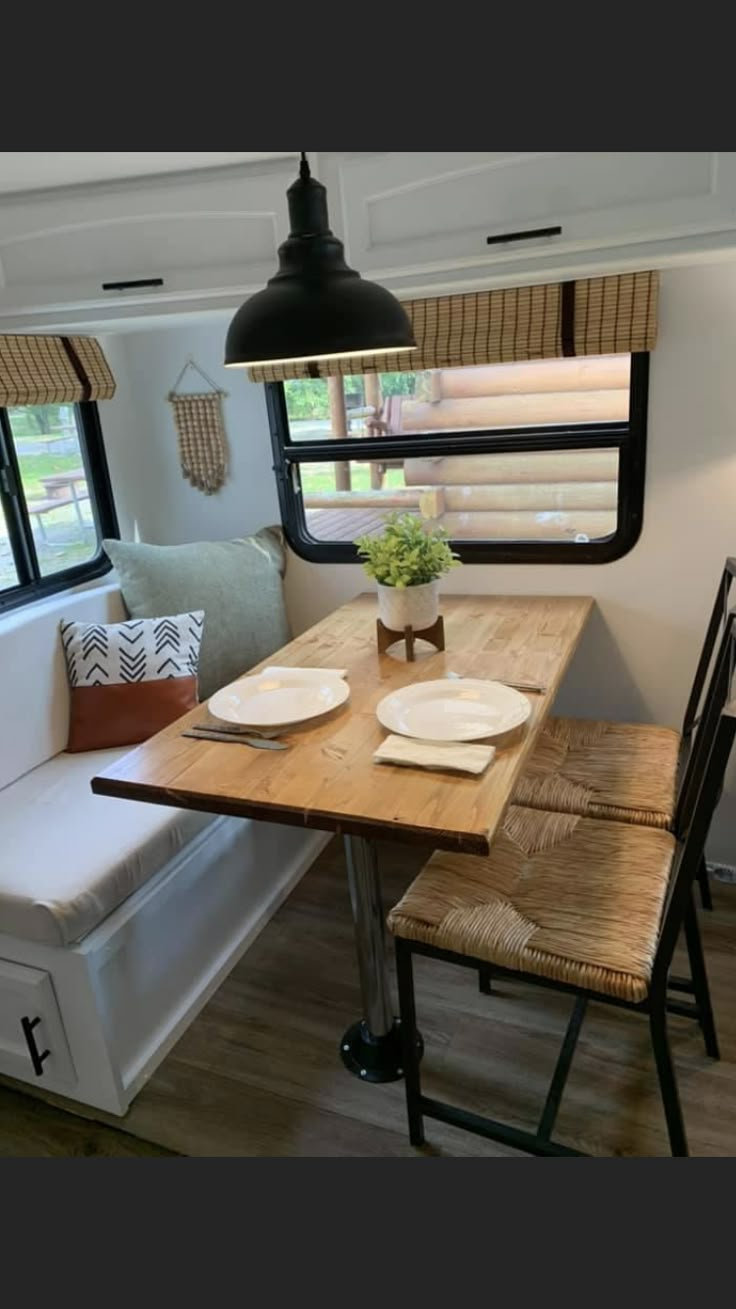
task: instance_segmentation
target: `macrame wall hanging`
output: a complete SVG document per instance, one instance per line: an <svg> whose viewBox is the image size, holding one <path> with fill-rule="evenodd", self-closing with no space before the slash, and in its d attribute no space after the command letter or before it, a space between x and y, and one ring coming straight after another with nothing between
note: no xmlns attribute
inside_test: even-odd
<svg viewBox="0 0 736 1309"><path fill-rule="evenodd" d="M219 490L225 482L227 471L227 444L221 402L227 395L190 357L182 369L168 397L173 413L178 436L180 459L183 476L195 487L209 496ZM210 388L206 393L178 393L178 387L189 368L197 372Z"/></svg>

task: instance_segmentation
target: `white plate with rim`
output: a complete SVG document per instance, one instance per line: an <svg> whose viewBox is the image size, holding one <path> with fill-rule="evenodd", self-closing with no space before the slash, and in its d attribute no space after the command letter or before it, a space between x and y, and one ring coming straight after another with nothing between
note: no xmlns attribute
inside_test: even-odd
<svg viewBox="0 0 736 1309"><path fill-rule="evenodd" d="M376 713L380 724L390 731L421 740L440 742L458 742L484 739L505 733L524 723L531 713L531 704L528 698L516 690L498 682L466 678L456 678L413 683L384 697L377 706Z"/></svg>
<svg viewBox="0 0 736 1309"><path fill-rule="evenodd" d="M302 675L299 670L281 672L278 676L258 674L240 679L216 692L208 702L209 711L215 718L249 727L275 727L296 725L329 712L349 699L350 690L346 679L328 675L316 677L310 669Z"/></svg>

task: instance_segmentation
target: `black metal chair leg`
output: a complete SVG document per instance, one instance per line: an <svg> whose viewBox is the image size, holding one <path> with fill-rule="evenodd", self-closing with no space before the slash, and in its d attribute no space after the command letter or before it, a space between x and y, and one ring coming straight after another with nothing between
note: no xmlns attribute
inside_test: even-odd
<svg viewBox="0 0 736 1309"><path fill-rule="evenodd" d="M700 890L701 901L703 908L709 911L713 910L713 905L705 856L703 854L699 867L697 877Z"/></svg>
<svg viewBox="0 0 736 1309"><path fill-rule="evenodd" d="M664 1006L664 997L654 1001L650 1014L650 1026L653 1048L668 1131L672 1156L683 1157L688 1155L687 1142L675 1071L668 1039L666 1013Z"/></svg>
<svg viewBox="0 0 736 1309"><path fill-rule="evenodd" d="M402 1034L404 1078L410 1141L413 1146L420 1147L425 1143L422 1114L419 1105L421 1093L419 1064L420 1060L420 1049L417 1032L413 976L412 955L410 946L400 938L396 938L396 957L399 1003Z"/></svg>
<svg viewBox="0 0 736 1309"><path fill-rule="evenodd" d="M490 966L483 966L478 970L479 988L480 992L485 995L492 995L492 972Z"/></svg>
<svg viewBox="0 0 736 1309"><path fill-rule="evenodd" d="M586 996L577 996L563 1042L538 1128L538 1134L541 1139L549 1140L554 1126L585 1014L588 1001Z"/></svg>
<svg viewBox="0 0 736 1309"><path fill-rule="evenodd" d="M684 921L685 936L695 997L699 1012L699 1020L703 1035L707 1054L714 1059L720 1059L719 1048L711 1002L709 987L694 899L691 894Z"/></svg>

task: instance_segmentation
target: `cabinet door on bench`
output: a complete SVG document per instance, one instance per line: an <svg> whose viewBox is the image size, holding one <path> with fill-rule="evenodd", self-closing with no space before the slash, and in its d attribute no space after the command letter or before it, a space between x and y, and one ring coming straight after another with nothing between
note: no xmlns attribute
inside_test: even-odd
<svg viewBox="0 0 736 1309"><path fill-rule="evenodd" d="M73 1084L76 1080L74 1067L64 1031L62 1020L50 975L42 970L0 959L0 1072L25 1081Z"/></svg>

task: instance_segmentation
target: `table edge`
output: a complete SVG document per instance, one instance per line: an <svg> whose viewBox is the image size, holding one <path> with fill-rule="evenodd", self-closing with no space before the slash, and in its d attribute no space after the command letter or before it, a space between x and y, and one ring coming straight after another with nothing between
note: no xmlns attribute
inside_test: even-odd
<svg viewBox="0 0 736 1309"><path fill-rule="evenodd" d="M302 829L306 831L315 830L341 835L361 836L372 840L383 839L408 844L416 844L468 854L488 855L491 842L485 834L445 829L440 833L436 828L416 826L408 827L398 824L395 828L380 820L366 818L345 820L318 809L311 809L307 812L290 807L217 797L217 809L196 794L175 788L163 788L106 777L102 773L90 779L92 793L104 797L130 800L209 813L214 817L227 816L277 823Z"/></svg>

